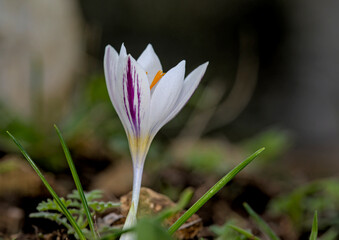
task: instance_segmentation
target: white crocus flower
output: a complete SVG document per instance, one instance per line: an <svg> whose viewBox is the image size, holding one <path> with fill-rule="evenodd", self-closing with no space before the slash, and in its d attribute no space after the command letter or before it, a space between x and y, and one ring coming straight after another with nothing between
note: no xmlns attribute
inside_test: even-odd
<svg viewBox="0 0 339 240"><path fill-rule="evenodd" d="M201 65L194 70L185 79L185 62L184 60L164 74L158 57L150 44L147 47L137 60L127 53L123 43L119 55L114 48L108 45L105 50L104 65L106 82L110 98L127 134L133 163L134 174L132 200L131 207L124 228L135 226L144 161L152 140L161 127L171 120L183 107L192 95L203 76L207 68L208 62ZM132 234L124 234L121 239L133 239Z"/></svg>

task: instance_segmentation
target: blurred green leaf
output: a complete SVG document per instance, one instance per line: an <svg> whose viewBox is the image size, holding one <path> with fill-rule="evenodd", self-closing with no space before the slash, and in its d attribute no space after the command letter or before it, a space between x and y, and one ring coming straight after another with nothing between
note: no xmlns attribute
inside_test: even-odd
<svg viewBox="0 0 339 240"><path fill-rule="evenodd" d="M299 231L309 229L312 223L310 220L312 219L314 209L316 209L322 214L318 216L319 218L319 229L325 229L329 227L335 227L339 229L339 179L325 179L323 180L318 180L297 188L293 191L285 195L283 195L272 200L269 205L270 213L276 216L283 214L287 214L292 221L294 227Z"/></svg>
<svg viewBox="0 0 339 240"><path fill-rule="evenodd" d="M339 230L334 228L331 228L323 234L320 238L322 240L336 240L339 235Z"/></svg>
<svg viewBox="0 0 339 240"><path fill-rule="evenodd" d="M28 216L31 218L43 218L48 219L57 223L60 225L62 225L68 229L68 230L72 229L72 227L69 223L68 225L67 219L62 216L62 214L58 213L42 212L38 212L36 213L32 213Z"/></svg>
<svg viewBox="0 0 339 240"><path fill-rule="evenodd" d="M62 213L62 211L59 206L55 201L56 200L48 199L46 200L48 201L43 201L38 204L37 209L39 211L45 211L54 210L58 211ZM64 198L60 198L61 202L67 207L74 207L81 206L75 203L70 200L65 200Z"/></svg>
<svg viewBox="0 0 339 240"><path fill-rule="evenodd" d="M145 218L146 219L140 219L137 224L136 229L137 240L158 240L160 239L163 240L172 240L172 238L165 228L161 225L160 221L154 221L153 219L149 219Z"/></svg>
<svg viewBox="0 0 339 240"><path fill-rule="evenodd" d="M244 203L244 206L247 212L250 216L252 220L253 220L263 233L267 234L268 237L272 240L280 240L280 239L270 227L253 209L246 203Z"/></svg>
<svg viewBox="0 0 339 240"><path fill-rule="evenodd" d="M253 152L261 146L266 146L265 154L262 158L261 164L269 163L277 159L281 156L291 147L293 143L293 139L291 135L288 131L275 128L271 128L267 130L259 133L251 138L244 141L240 144L242 148L248 152Z"/></svg>
<svg viewBox="0 0 339 240"><path fill-rule="evenodd" d="M101 213L107 210L112 208L116 208L120 206L120 203L111 202L95 201L89 201L88 204L90 208L99 213Z"/></svg>
<svg viewBox="0 0 339 240"><path fill-rule="evenodd" d="M222 226L211 225L210 230L217 235L216 240L231 240L229 239L236 240L236 239L243 240L243 239L246 240L247 238L247 237L231 228L230 226L231 226L236 222L233 220L229 220L231 221L228 221Z"/></svg>
<svg viewBox="0 0 339 240"><path fill-rule="evenodd" d="M234 225L229 225L229 229L230 228L234 230L242 235L246 237L246 239L255 240L260 240L260 238L256 237L256 236L249 232L244 229L241 228Z"/></svg>
<svg viewBox="0 0 339 240"><path fill-rule="evenodd" d="M102 198L103 194L102 190L92 190L92 191L84 193L87 200L90 201L96 200ZM81 201L79 193L77 190L73 190L72 193L68 194L67 197L69 199L75 199Z"/></svg>
<svg viewBox="0 0 339 240"><path fill-rule="evenodd" d="M211 144L203 147L199 145L193 147L184 158L184 164L188 167L193 169L198 172L209 173L214 172L221 173L221 169L226 169L230 166L225 160L225 151L224 147L221 147L216 144Z"/></svg>
<svg viewBox="0 0 339 240"><path fill-rule="evenodd" d="M86 98L88 104L91 105L96 104L100 102L106 102L110 105L110 101L105 80L104 75L100 74L98 75L94 75L90 77L87 83L85 91L85 100Z"/></svg>
<svg viewBox="0 0 339 240"><path fill-rule="evenodd" d="M185 207L189 202L191 199L193 195L193 190L190 188L186 188L181 194L180 198L178 202L174 207L167 209L166 209L159 214L157 218L157 219L162 220L168 218L185 208Z"/></svg>
<svg viewBox="0 0 339 240"><path fill-rule="evenodd" d="M77 190L73 190L72 193L67 195L67 199L60 198L61 202L67 207L69 212L75 219L81 230L86 236L89 239L93 239L93 233L87 229L88 222L87 221L86 214L80 199L81 199L79 194ZM73 228L69 225L64 224L67 220L61 213L63 213L62 209L59 206L54 200L48 199L39 203L37 207L38 213L33 213L29 215L35 218L45 218L56 222L56 223L64 225L68 230L69 235L74 233ZM102 197L102 191L98 190L94 190L90 192L84 193L89 206L92 211L91 212L92 215L96 213L101 213L109 209L119 207L120 203L97 201L95 200ZM105 234L109 233L116 232L116 230L109 226L103 225L96 229L100 234Z"/></svg>
<svg viewBox="0 0 339 240"><path fill-rule="evenodd" d="M318 230L318 226L317 211L315 211L313 221L311 233L309 240L317 240Z"/></svg>

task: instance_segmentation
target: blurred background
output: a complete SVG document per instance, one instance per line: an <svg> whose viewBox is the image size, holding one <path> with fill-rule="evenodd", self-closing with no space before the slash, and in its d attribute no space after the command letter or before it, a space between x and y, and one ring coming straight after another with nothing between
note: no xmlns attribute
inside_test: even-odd
<svg viewBox="0 0 339 240"><path fill-rule="evenodd" d="M339 2L334 0L317 1L247 0L182 1L150 0L107 1L74 0L42 1L0 0L0 207L5 213L0 219L0 233L9 234L21 231L32 232L31 221L28 216L38 201L48 196L30 168L21 158L18 151L4 131L8 130L17 137L58 188L61 195L73 188L65 160L53 127L55 122L65 135L86 189L101 188L110 199L126 193L131 189L132 171L126 136L108 97L103 72L104 47L110 43L117 51L124 42L129 53L136 59L150 42L161 60L165 72L181 60L186 59L186 75L200 64L209 61L209 67L199 87L183 111L160 131L152 145L146 162L144 184L175 199L186 186L195 186L197 197L229 169L258 148L266 146L266 153L248 168L245 175L237 180L215 201L221 205L225 200L230 208L223 214L210 216L207 211L200 213L205 225L222 224L227 220L227 212L235 210L240 216L244 215L241 205L243 201L249 202L260 214L264 214L278 228L285 224L280 233L284 239L302 239L316 206L323 220L322 232L339 225L339 184L337 180L339 165L339 39L338 16ZM301 195L297 203L292 201L293 194Z"/></svg>

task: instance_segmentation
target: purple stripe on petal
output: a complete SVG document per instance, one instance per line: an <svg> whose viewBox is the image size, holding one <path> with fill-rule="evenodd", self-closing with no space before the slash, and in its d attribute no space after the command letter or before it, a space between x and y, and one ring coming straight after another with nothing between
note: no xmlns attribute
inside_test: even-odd
<svg viewBox="0 0 339 240"><path fill-rule="evenodd" d="M141 92L140 94L141 87L140 89L140 83L141 82L137 81L137 95L138 101L137 99L138 107L138 112L137 110L138 114L138 124L139 134L140 132L140 105L141 101L140 96ZM136 75L136 72L135 73Z"/></svg>
<svg viewBox="0 0 339 240"><path fill-rule="evenodd" d="M124 102L125 109L130 123L131 124L134 135L139 136L140 134L140 94L141 96L140 90L139 77L136 72L134 67L132 66L130 57L128 57L127 65L123 80L124 82L123 84Z"/></svg>

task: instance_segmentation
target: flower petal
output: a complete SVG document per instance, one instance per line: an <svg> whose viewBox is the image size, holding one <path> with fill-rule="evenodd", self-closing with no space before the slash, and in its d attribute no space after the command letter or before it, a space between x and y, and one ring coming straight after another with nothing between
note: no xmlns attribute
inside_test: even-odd
<svg viewBox="0 0 339 240"><path fill-rule="evenodd" d="M145 72L132 56L129 55L121 61L119 61L117 73L117 92L119 89L119 96L118 102L122 111L122 115L123 115L121 120L129 137L136 137L134 138L144 137L148 133L149 125L150 90L147 77Z"/></svg>
<svg viewBox="0 0 339 240"><path fill-rule="evenodd" d="M122 43L119 55L119 57L123 58L127 57L127 53L126 49L124 45L124 43Z"/></svg>
<svg viewBox="0 0 339 240"><path fill-rule="evenodd" d="M179 96L183 83L185 72L185 61L181 61L178 65L168 71L162 78L157 85L152 95L151 102L150 125L150 129L151 135L155 135L162 126L166 123L164 121L172 111Z"/></svg>
<svg viewBox="0 0 339 240"><path fill-rule="evenodd" d="M114 83L116 79L115 74L116 76L116 71L118 60L118 54L115 49L111 46L107 45L105 49L104 64L104 68L106 83L109 95L113 105L116 109L116 100L114 100L115 94L113 94L115 85Z"/></svg>
<svg viewBox="0 0 339 240"><path fill-rule="evenodd" d="M209 63L207 62L198 67L189 74L185 79L183 85L182 91L181 91L174 108L167 118L164 122L164 124L165 124L175 117L188 101L194 92L201 80L204 74Z"/></svg>
<svg viewBox="0 0 339 240"><path fill-rule="evenodd" d="M124 111L121 104L121 91L117 84L118 66L121 65L119 61L121 59L116 51L112 46L108 45L105 50L104 63L104 67L106 83L109 95L112 103L122 123L126 122L127 118L127 116ZM124 124L123 124L125 128L126 132L127 130Z"/></svg>
<svg viewBox="0 0 339 240"><path fill-rule="evenodd" d="M153 48L151 44L148 44L148 45L141 55L139 57L137 61L143 68L147 73L148 79L149 79L149 83L150 85L153 80L158 71L161 70L162 72L162 67L160 61Z"/></svg>

